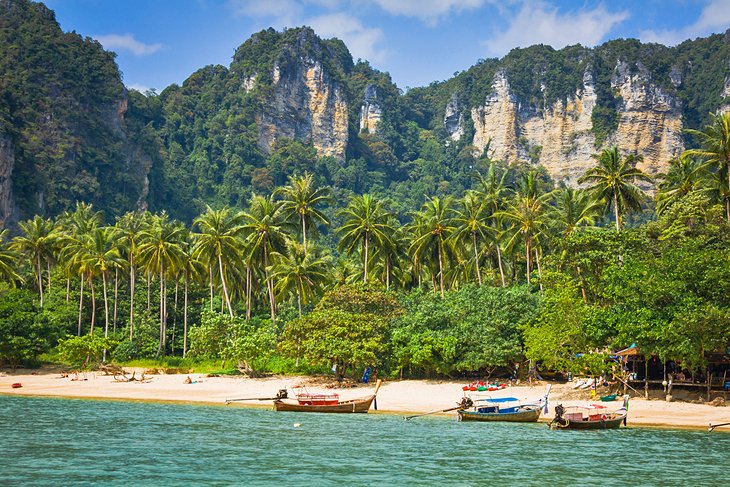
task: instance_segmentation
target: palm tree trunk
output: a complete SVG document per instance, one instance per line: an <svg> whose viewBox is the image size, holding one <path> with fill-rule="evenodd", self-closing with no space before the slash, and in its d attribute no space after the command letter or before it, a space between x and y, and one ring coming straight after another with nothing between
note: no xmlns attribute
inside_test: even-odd
<svg viewBox="0 0 730 487"><path fill-rule="evenodd" d="M251 266L249 262L246 265L246 319L248 322L251 318L251 305L252 277Z"/></svg>
<svg viewBox="0 0 730 487"><path fill-rule="evenodd" d="M298 309L299 318L303 317L302 316L301 294L300 291L299 286L296 286L297 299Z"/></svg>
<svg viewBox="0 0 730 487"><path fill-rule="evenodd" d="M83 301L84 281L84 277L82 272L80 280L80 295L79 306L78 327L77 336L81 336L82 321Z"/></svg>
<svg viewBox="0 0 730 487"><path fill-rule="evenodd" d="M221 275L221 280L227 307L229 312L230 317L233 318L233 313L228 292L225 277L222 261L222 258L219 252L218 257L219 271Z"/></svg>
<svg viewBox="0 0 730 487"><path fill-rule="evenodd" d="M46 259L46 269L48 274L47 287L46 291L50 293L51 287L51 271L50 260Z"/></svg>
<svg viewBox="0 0 730 487"><path fill-rule="evenodd" d="M184 288L184 313L183 320L184 324L183 337L183 357L187 356L186 355L187 349L187 322L188 300L188 283L189 279L188 272L186 269L184 279L185 277Z"/></svg>
<svg viewBox="0 0 730 487"><path fill-rule="evenodd" d="M526 254L526 270L527 284L530 285L531 275L531 242L529 238L525 238Z"/></svg>
<svg viewBox="0 0 730 487"><path fill-rule="evenodd" d="M93 334L94 329L95 325L96 309L95 295L95 291L93 283L93 277L94 276L90 275L90 284L92 303L92 310L91 319L90 334Z"/></svg>
<svg viewBox="0 0 730 487"><path fill-rule="evenodd" d="M503 269L502 259L500 247L499 243L495 241L495 245L497 250L498 264L499 269L500 273L502 288L506 287L504 270Z"/></svg>
<svg viewBox="0 0 730 487"><path fill-rule="evenodd" d="M156 356L159 357L162 351L163 344L164 324L164 291L163 284L164 286L163 272L164 266L161 264L159 276L160 276L160 293L159 318L160 316L159 335L158 350Z"/></svg>
<svg viewBox="0 0 730 487"><path fill-rule="evenodd" d="M37 274L39 290L40 302L40 306L42 309L43 305L44 298L43 291L43 284L41 266L41 262L40 255L38 255L36 260L37 262Z"/></svg>
<svg viewBox="0 0 730 487"><path fill-rule="evenodd" d="M151 306L151 271L148 271L146 275L147 293L147 311L149 311Z"/></svg>
<svg viewBox="0 0 730 487"><path fill-rule="evenodd" d="M209 272L209 283L210 305L210 311L213 312L213 297L214 299L213 283L212 268L209 264L208 268Z"/></svg>
<svg viewBox="0 0 730 487"><path fill-rule="evenodd" d="M472 233L473 248L476 268L477 278L478 276L478 283L480 287L482 284L482 280L480 270L479 259L477 249L476 233Z"/></svg>
<svg viewBox="0 0 730 487"><path fill-rule="evenodd" d="M133 255L130 250L130 305L129 328L129 336L130 342L133 338L133 328L134 308L135 286L135 269Z"/></svg>
<svg viewBox="0 0 730 487"><path fill-rule="evenodd" d="M369 235L367 231L363 240L364 248L364 260L363 264L364 266L363 283L367 283L368 266L369 250Z"/></svg>
<svg viewBox="0 0 730 487"><path fill-rule="evenodd" d="M539 286L541 293L543 292L542 278L541 269L541 264L540 264L538 248L536 247L534 248L535 256L535 261L537 266L539 279L540 279Z"/></svg>
<svg viewBox="0 0 730 487"><path fill-rule="evenodd" d="M302 230L303 241L304 251L304 255L306 255L306 224L305 219L303 214L300 214Z"/></svg>
<svg viewBox="0 0 730 487"><path fill-rule="evenodd" d="M445 298L444 283L443 261L442 254L442 245L439 240L438 250L439 264L439 283L442 300Z"/></svg>
<svg viewBox="0 0 730 487"><path fill-rule="evenodd" d="M615 221L616 231L620 233L620 217L618 205L618 196L617 192L614 192L613 198L614 208L615 217L616 223Z"/></svg>
<svg viewBox="0 0 730 487"><path fill-rule="evenodd" d="M269 296L271 317L273 325L275 322L275 299L271 282L268 271L268 253L265 245L263 251L264 263L265 279L267 284L267 288Z"/></svg>
<svg viewBox="0 0 730 487"><path fill-rule="evenodd" d="M105 313L105 329L104 334L105 338L108 338L109 318L108 298L107 294L106 271L102 271L103 290L103 294ZM106 362L107 351L105 348L103 352L103 357L102 361Z"/></svg>
<svg viewBox="0 0 730 487"><path fill-rule="evenodd" d="M171 350L173 357L175 353L175 336L177 320L178 312L178 302L179 280L179 275L176 275L175 280L174 308L173 328L171 342Z"/></svg>
<svg viewBox="0 0 730 487"><path fill-rule="evenodd" d="M118 292L118 267L115 267L115 281L114 296L113 319L113 329L115 333L117 330L117 314Z"/></svg>

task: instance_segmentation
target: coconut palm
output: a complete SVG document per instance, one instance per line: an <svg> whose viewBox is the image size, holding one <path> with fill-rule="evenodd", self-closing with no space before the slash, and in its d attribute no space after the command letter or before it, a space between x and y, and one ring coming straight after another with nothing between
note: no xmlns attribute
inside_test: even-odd
<svg viewBox="0 0 730 487"><path fill-rule="evenodd" d="M478 284L482 286L482 279L480 267L480 245L486 237L488 229L487 220L487 208L483 197L474 191L467 191L463 198L459 200L459 208L454 209L454 216L452 222L454 227L454 231L451 237L458 246L471 247L473 260L475 267Z"/></svg>
<svg viewBox="0 0 730 487"><path fill-rule="evenodd" d="M447 243L455 229L451 217L451 198L435 198L428 198L414 218L415 225L414 230L414 237L409 250L411 254L421 255L436 254L438 266L439 287L442 299L445 297L445 287L444 283L445 273L445 261L447 257Z"/></svg>
<svg viewBox="0 0 730 487"><path fill-rule="evenodd" d="M245 242L245 258L260 264L264 271L264 278L267 288L269 299L271 319L275 322L276 312L276 305L274 287L269 271L271 263L271 253L276 252L281 252L285 245L285 233L283 229L284 222L281 202L277 202L271 197L255 196L251 198L249 211L243 214L244 220L243 229L247 236Z"/></svg>
<svg viewBox="0 0 730 487"><path fill-rule="evenodd" d="M86 251L81 254L81 258L91 281L96 276L101 276L102 280L105 317L105 323L104 336L108 338L109 324L109 312L107 286L109 268L120 265L123 262L118 245L118 233L114 227L96 227L89 234L85 235L84 244ZM106 359L106 349L104 352L104 362Z"/></svg>
<svg viewBox="0 0 730 487"><path fill-rule="evenodd" d="M488 234L496 251L498 267L499 268L502 287L506 286L505 276L501 248L501 238L503 234L503 224L502 219L496 214L503 209L506 197L513 191L506 184L507 174L506 170L499 175L495 164L491 164L485 178L478 174L480 186L479 194L483 198L485 206L489 214L489 223Z"/></svg>
<svg viewBox="0 0 730 487"><path fill-rule="evenodd" d="M589 188L595 199L604 201L606 213L613 207L616 229L617 233L622 228L621 216L632 210L640 210L645 194L634 182L642 182L652 183L652 179L642 171L635 167L636 163L642 160L641 156L629 155L624 158L620 156L617 146L602 150L604 151L594 157L599 161L597 166L587 171L577 182L582 183L589 183Z"/></svg>
<svg viewBox="0 0 730 487"><path fill-rule="evenodd" d="M285 253L274 252L270 255L273 262L271 269L271 276L275 283L275 292L282 297L293 294L296 298L299 317L302 317L302 304L306 304L311 301L312 297L319 293L329 278L330 259L319 257L311 249L308 253L303 245L288 240Z"/></svg>
<svg viewBox="0 0 730 487"><path fill-rule="evenodd" d="M710 191L711 180L709 170L710 164L704 160L685 153L677 159L670 160L667 173L659 176L660 181L658 186L659 190L657 193L657 208L659 213L663 213L667 208L687 194L698 191L706 193Z"/></svg>
<svg viewBox="0 0 730 487"><path fill-rule="evenodd" d="M285 219L291 221L296 221L300 228L304 251L307 251L307 233L317 235L317 223L328 225L329 221L317 207L329 201L329 188L315 186L313 175L308 172L299 177L290 176L288 185L276 190L274 194L281 194L283 197L281 210Z"/></svg>
<svg viewBox="0 0 730 487"><path fill-rule="evenodd" d="M18 271L17 267L21 257L20 253L12 247L12 244L8 242L9 229L5 229L0 232L0 278L8 282L14 287L18 282L22 282L23 280Z"/></svg>
<svg viewBox="0 0 730 487"><path fill-rule="evenodd" d="M157 355L164 352L166 345L166 320L167 314L166 285L168 276L173 275L175 270L181 267L184 257L182 238L185 231L184 227L175 222L170 220L166 212L152 218L151 225L140 233L140 242L138 247L139 259L149 273L158 275L160 282L160 338Z"/></svg>
<svg viewBox="0 0 730 487"><path fill-rule="evenodd" d="M193 253L196 259L210 263L215 262L217 266L226 304L230 317L233 317L233 311L226 281L226 272L228 267L240 264L240 249L241 245L239 238L244 230L243 222L244 218L243 213L233 213L229 207L218 210L214 210L208 206L205 213L196 218L194 222L201 232L195 235L196 242Z"/></svg>
<svg viewBox="0 0 730 487"><path fill-rule="evenodd" d="M712 119L710 124L707 125L703 131L693 130L686 131L695 136L699 142L700 148L687 150L684 154L691 156L698 156L716 169L718 173L724 174L727 182L727 187L730 188L730 112L715 114L711 114ZM730 222L730 194L724 198L726 210L726 217L729 224Z"/></svg>
<svg viewBox="0 0 730 487"><path fill-rule="evenodd" d="M390 243L394 232L390 213L386 210L384 202L369 194L352 196L347 207L337 214L346 220L337 231L340 236L339 249L351 255L360 248L361 257L363 266L363 282L367 282L368 276L369 261L371 256L371 246L378 248Z"/></svg>
<svg viewBox="0 0 730 487"><path fill-rule="evenodd" d="M129 323L129 336L130 342L133 338L134 322L134 306L137 264L136 260L140 235L149 224L150 216L139 212L127 212L117 220L117 227L120 234L120 246L122 251L125 255L129 269L130 286L129 287L130 298Z"/></svg>
<svg viewBox="0 0 730 487"><path fill-rule="evenodd" d="M18 223L23 233L15 238L12 244L13 250L29 257L32 262L38 287L40 307L43 307L44 299L43 266L49 266L50 261L54 258L55 241L57 237L54 224L50 219L45 219L36 215L33 219Z"/></svg>
<svg viewBox="0 0 730 487"><path fill-rule="evenodd" d="M548 215L550 220L550 224L560 233L562 237L568 237L578 228L584 226L591 226L595 224L597 218L600 214L604 205L603 201L594 199L590 193L585 190L567 187L563 187L553 191L552 196L553 205L549 209Z"/></svg>

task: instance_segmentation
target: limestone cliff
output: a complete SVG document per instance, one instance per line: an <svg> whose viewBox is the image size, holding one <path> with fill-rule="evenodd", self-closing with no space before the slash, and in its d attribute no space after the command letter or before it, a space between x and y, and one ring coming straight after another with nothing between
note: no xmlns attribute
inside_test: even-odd
<svg viewBox="0 0 730 487"><path fill-rule="evenodd" d="M584 73L582 87L569 97L545 103L541 108L530 105L518 99L511 90L508 76L504 70L498 71L494 77L491 87L482 104L471 109L471 117L474 127L473 145L481 151L488 145L491 157L511 162L521 161L543 165L555 180L575 185L578 178L595 163L592 157L601 147L596 147L596 138L593 132L592 115L597 103L597 96L590 66ZM670 159L680 154L684 148L682 136L683 129L681 102L653 82L647 70L640 64L632 71L626 63L621 62L616 67L610 86L618 96L618 127L602 146L617 144L623 153L639 153L645 160L638 166L652 175L663 170ZM459 134L454 122L460 115L454 111L454 102L450 101L447 107L444 125L453 140Z"/></svg>
<svg viewBox="0 0 730 487"><path fill-rule="evenodd" d="M344 160L348 137L348 106L346 93L344 88L323 65L322 61L308 54L302 46L317 41L312 31L303 28L297 39L297 45L291 49L295 52L285 51L273 65L271 76L273 84L271 92L256 119L259 131L259 147L267 153L279 138L295 139L312 143L319 156L330 156L340 160ZM255 81L255 75L247 79L245 90Z"/></svg>
<svg viewBox="0 0 730 487"><path fill-rule="evenodd" d="M382 108L378 100L376 87L371 84L366 87L360 111L359 126L360 132L365 132L373 134L377 132L377 126L380 122L382 118Z"/></svg>

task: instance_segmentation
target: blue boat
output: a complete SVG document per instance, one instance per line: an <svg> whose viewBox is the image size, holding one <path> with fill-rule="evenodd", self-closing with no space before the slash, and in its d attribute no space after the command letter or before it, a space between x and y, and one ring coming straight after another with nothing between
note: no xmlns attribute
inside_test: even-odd
<svg viewBox="0 0 730 487"><path fill-rule="evenodd" d="M459 421L495 421L518 422L537 422L543 409L547 412L548 398L551 386L549 384L545 395L537 400L527 403L522 403L519 399L512 397L506 397L494 398L490 397L471 399L473 405L469 408L464 408L457 411Z"/></svg>

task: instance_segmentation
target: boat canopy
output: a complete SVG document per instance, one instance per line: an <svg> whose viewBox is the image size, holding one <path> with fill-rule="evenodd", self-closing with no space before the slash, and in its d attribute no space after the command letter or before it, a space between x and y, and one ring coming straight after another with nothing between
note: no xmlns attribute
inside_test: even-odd
<svg viewBox="0 0 730 487"><path fill-rule="evenodd" d="M495 403L499 403L514 402L519 401L519 399L512 397L503 397L501 398L479 398L475 400L480 401L482 401Z"/></svg>

